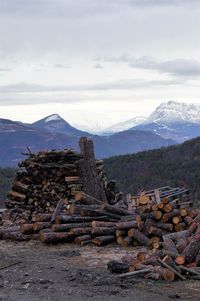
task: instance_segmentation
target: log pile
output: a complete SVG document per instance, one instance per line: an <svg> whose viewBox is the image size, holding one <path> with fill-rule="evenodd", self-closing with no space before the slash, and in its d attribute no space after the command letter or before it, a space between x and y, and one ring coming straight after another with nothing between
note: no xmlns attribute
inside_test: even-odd
<svg viewBox="0 0 200 301"><path fill-rule="evenodd" d="M11 221L22 220L31 221L33 213L35 214L40 213L50 213L54 212L56 205L60 199L66 201L74 196L76 191L81 190L82 184L78 172L77 164L81 157L81 155L71 150L66 150L62 151L43 151L36 154L30 153L27 159L23 161L19 164L20 169L18 170L13 184L12 189L9 193L6 205L9 210Z"/></svg>
<svg viewBox="0 0 200 301"><path fill-rule="evenodd" d="M163 187L162 187L147 191L142 190L138 195L132 196L129 194L127 197L127 199L129 210L137 209L138 207L141 211L144 207L144 211L147 205L150 206L155 203L158 204L164 199L170 202L174 201L181 206L185 206L192 205L191 196L190 191L187 189L178 187L174 188L169 186L165 186Z"/></svg>

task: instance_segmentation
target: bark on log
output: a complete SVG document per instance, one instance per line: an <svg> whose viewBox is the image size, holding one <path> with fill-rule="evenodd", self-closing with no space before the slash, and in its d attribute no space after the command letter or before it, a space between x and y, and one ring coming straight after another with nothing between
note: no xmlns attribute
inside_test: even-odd
<svg viewBox="0 0 200 301"><path fill-rule="evenodd" d="M33 234L34 233L33 224L23 224L21 225L20 226L20 232L23 234Z"/></svg>
<svg viewBox="0 0 200 301"><path fill-rule="evenodd" d="M116 228L119 230L126 230L132 228L136 228L138 227L138 223L135 221L128 221L126 222L119 222L116 224Z"/></svg>
<svg viewBox="0 0 200 301"><path fill-rule="evenodd" d="M114 235L116 230L116 228L114 227L110 228L112 227L97 227L99 228L95 227L97 228L92 228L92 233L94 236L98 236L99 234L99 236Z"/></svg>
<svg viewBox="0 0 200 301"><path fill-rule="evenodd" d="M72 229L77 228L87 228L92 226L92 224L90 223L73 223L69 224L58 224L52 225L52 231L57 232L68 232Z"/></svg>
<svg viewBox="0 0 200 301"><path fill-rule="evenodd" d="M107 265L108 271L109 269L112 273L116 273L120 274L128 272L129 268L129 265L125 263L113 260L112 260L108 262Z"/></svg>
<svg viewBox="0 0 200 301"><path fill-rule="evenodd" d="M141 245L146 246L150 246L151 242L149 238L139 231L139 230L133 228L128 231L128 236L133 238L137 240Z"/></svg>
<svg viewBox="0 0 200 301"><path fill-rule="evenodd" d="M51 228L51 223L49 222L37 222L33 224L33 229L35 232L39 232L39 231L44 229Z"/></svg>
<svg viewBox="0 0 200 301"><path fill-rule="evenodd" d="M124 209L119 208L105 203L104 202L101 206L101 209L106 211L122 216L120 215L125 216L127 215L128 217L130 214L130 216L133 214L128 211Z"/></svg>
<svg viewBox="0 0 200 301"><path fill-rule="evenodd" d="M103 203L98 199L97 199L94 197L82 191L80 191L75 194L75 201L79 202L86 205L100 205Z"/></svg>
<svg viewBox="0 0 200 301"><path fill-rule="evenodd" d="M69 231L69 233L70 235L79 236L83 235L92 234L92 228L90 227L86 228L74 228Z"/></svg>
<svg viewBox="0 0 200 301"><path fill-rule="evenodd" d="M74 241L76 244L80 244L85 241L91 241L92 238L91 235L82 235L84 236L79 236L74 239Z"/></svg>
<svg viewBox="0 0 200 301"><path fill-rule="evenodd" d="M184 250L182 254L184 256L185 256L186 261L189 263L194 261L200 250L200 234L197 234L196 236L195 234L191 241L188 245Z"/></svg>
<svg viewBox="0 0 200 301"><path fill-rule="evenodd" d="M116 227L116 223L114 222L110 222L98 221L94 221L92 222L92 226L93 228L100 227Z"/></svg>
<svg viewBox="0 0 200 301"><path fill-rule="evenodd" d="M177 241L178 239L182 238L186 238L190 236L189 232L186 230L178 232L176 232L167 234L163 236L163 240L170 239Z"/></svg>

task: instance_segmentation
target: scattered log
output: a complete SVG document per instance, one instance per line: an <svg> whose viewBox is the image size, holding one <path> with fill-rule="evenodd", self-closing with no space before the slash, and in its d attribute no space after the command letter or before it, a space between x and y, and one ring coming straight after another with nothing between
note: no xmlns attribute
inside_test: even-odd
<svg viewBox="0 0 200 301"><path fill-rule="evenodd" d="M108 271L109 269L112 273L116 273L120 274L128 272L129 268L129 265L125 263L113 260L112 260L108 262L107 265Z"/></svg>
<svg viewBox="0 0 200 301"><path fill-rule="evenodd" d="M187 279L183 276L177 271L172 267L165 262L160 259L158 259L158 263L159 263L166 268L170 270L182 280L186 280Z"/></svg>
<svg viewBox="0 0 200 301"><path fill-rule="evenodd" d="M145 269L139 270L131 272L124 273L119 275L120 278L125 278L131 276L137 276L143 274L145 274L151 272L151 270L147 268Z"/></svg>

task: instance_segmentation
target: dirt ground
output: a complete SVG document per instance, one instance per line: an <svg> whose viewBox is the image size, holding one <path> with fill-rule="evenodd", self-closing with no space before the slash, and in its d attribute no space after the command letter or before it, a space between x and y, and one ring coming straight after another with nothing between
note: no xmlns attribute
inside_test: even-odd
<svg viewBox="0 0 200 301"><path fill-rule="evenodd" d="M56 246L47 246L35 241L27 243L19 243L0 241L0 300L7 301L36 301L40 300L44 301L89 300L136 300L149 301L182 300L200 300L200 281L178 281L171 283L163 282L147 281L140 278L131 278L121 279L118 275L112 274L106 269L106 263L111 259L118 258L127 252L134 252L134 249L125 250L114 245L105 247L85 246L80 248L72 244L64 244ZM11 264L15 264L9 267L3 268Z"/></svg>

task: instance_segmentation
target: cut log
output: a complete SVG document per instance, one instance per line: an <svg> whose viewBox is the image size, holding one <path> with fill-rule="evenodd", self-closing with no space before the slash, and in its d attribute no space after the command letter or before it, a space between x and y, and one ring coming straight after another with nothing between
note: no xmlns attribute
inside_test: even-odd
<svg viewBox="0 0 200 301"><path fill-rule="evenodd" d="M23 224L21 225L20 226L20 232L23 234L33 234L34 233L33 224Z"/></svg>
<svg viewBox="0 0 200 301"><path fill-rule="evenodd" d="M176 246L172 239L168 238L169 239L165 239L163 243L163 246L165 250L172 252L177 252Z"/></svg>
<svg viewBox="0 0 200 301"><path fill-rule="evenodd" d="M35 222L33 225L33 229L35 232L39 232L39 231L44 229L51 228L51 223L49 222Z"/></svg>
<svg viewBox="0 0 200 301"><path fill-rule="evenodd" d="M128 236L126 237L122 240L121 244L123 247L127 247L131 245L132 243L132 238Z"/></svg>
<svg viewBox="0 0 200 301"><path fill-rule="evenodd" d="M194 261L200 250L200 234L197 234L196 236L195 234L191 241L188 245L184 250L182 254L184 256L185 256L186 261L189 263Z"/></svg>
<svg viewBox="0 0 200 301"><path fill-rule="evenodd" d="M95 220L103 221L107 221L110 219L106 216L99 216L101 217L93 216L93 217L91 216L87 217L77 216L61 215L57 217L55 223L57 224L64 223L62 224L73 223L78 223L91 222Z"/></svg>
<svg viewBox="0 0 200 301"><path fill-rule="evenodd" d="M115 236L118 237L126 237L127 235L127 231L125 230L119 230L117 229L115 233Z"/></svg>
<svg viewBox="0 0 200 301"><path fill-rule="evenodd" d="M114 222L110 222L98 221L94 221L92 222L92 226L93 228L100 227L116 227L116 223Z"/></svg>
<svg viewBox="0 0 200 301"><path fill-rule="evenodd" d="M186 224L184 223L177 223L179 224L175 224L174 227L175 231L180 232L178 231L182 231L186 229Z"/></svg>
<svg viewBox="0 0 200 301"><path fill-rule="evenodd" d="M116 228L119 230L126 230L132 228L137 228L138 226L138 222L136 221L128 221L126 222L119 222L116 224Z"/></svg>
<svg viewBox="0 0 200 301"><path fill-rule="evenodd" d="M112 227L95 227L97 228L92 228L92 233L94 236L98 236L113 235L115 234L116 228L114 227L110 228Z"/></svg>
<svg viewBox="0 0 200 301"><path fill-rule="evenodd" d="M85 235L77 237L74 239L74 241L76 244L80 244L85 241L91 241L92 238L91 235Z"/></svg>
<svg viewBox="0 0 200 301"><path fill-rule="evenodd" d="M105 203L104 202L101 206L101 209L112 213L114 214L125 216L129 216L130 214L130 216L133 214L128 211L124 209L119 208Z"/></svg>
<svg viewBox="0 0 200 301"><path fill-rule="evenodd" d="M186 217L188 213L186 208L181 208L179 209L180 213L181 218L182 217Z"/></svg>
<svg viewBox="0 0 200 301"><path fill-rule="evenodd" d="M137 240L141 245L146 246L150 246L151 242L149 238L139 231L139 230L133 228L128 231L128 236L133 238Z"/></svg>
<svg viewBox="0 0 200 301"><path fill-rule="evenodd" d="M193 220L190 216L186 216L184 219L184 221L186 224L186 225L190 226L192 224Z"/></svg>
<svg viewBox="0 0 200 301"><path fill-rule="evenodd" d="M39 222L50 222L52 217L52 214L45 214L40 213L36 214L34 218L33 217L32 221Z"/></svg>
<svg viewBox="0 0 200 301"><path fill-rule="evenodd" d="M92 239L92 241L95 245L100 246L101 246L111 243L115 241L115 236L113 235L108 235L106 236L100 236Z"/></svg>
<svg viewBox="0 0 200 301"><path fill-rule="evenodd" d="M176 225L180 223L180 217L178 216L174 216L172 219L172 223Z"/></svg>
<svg viewBox="0 0 200 301"><path fill-rule="evenodd" d="M108 270L109 270L113 273L117 273L119 274L128 272L129 268L129 265L125 263L113 260L112 260L108 262L107 265Z"/></svg>
<svg viewBox="0 0 200 301"><path fill-rule="evenodd" d="M65 202L61 199L62 200L59 200L57 204L54 212L51 219L51 222L54 223L56 218L60 213L63 207L64 203Z"/></svg>
<svg viewBox="0 0 200 301"><path fill-rule="evenodd" d="M79 236L83 235L92 234L92 228L90 227L86 228L74 228L69 231L69 233L70 235Z"/></svg>
<svg viewBox="0 0 200 301"><path fill-rule="evenodd" d="M172 232L173 228L173 224L169 223L168 223L159 222L155 224L155 226L163 230L170 232Z"/></svg>
<svg viewBox="0 0 200 301"><path fill-rule="evenodd" d="M169 222L173 217L178 216L179 216L180 213L178 209L174 209L173 211L169 213L165 213L162 217L162 221L165 223Z"/></svg>
<svg viewBox="0 0 200 301"><path fill-rule="evenodd" d="M72 223L70 224L58 224L52 225L52 231L57 232L67 232L74 228L87 228L92 226L92 224L90 223Z"/></svg>
<svg viewBox="0 0 200 301"><path fill-rule="evenodd" d="M181 255L180 255L176 257L175 261L176 265L184 265L185 263L185 256Z"/></svg>
<svg viewBox="0 0 200 301"><path fill-rule="evenodd" d="M42 234L41 232L39 238L41 242L48 244L55 244L63 242L67 242L71 241L71 238L68 233L64 233L48 232L43 232Z"/></svg>
<svg viewBox="0 0 200 301"><path fill-rule="evenodd" d="M186 280L187 279L183 276L177 271L172 267L170 266L166 263L160 259L158 259L158 261L161 265L170 270L182 280Z"/></svg>
<svg viewBox="0 0 200 301"><path fill-rule="evenodd" d="M156 236L161 237L167 233L167 231L161 229L153 226L152 225L149 229L148 233L154 236Z"/></svg>
<svg viewBox="0 0 200 301"><path fill-rule="evenodd" d="M170 239L177 241L178 239L182 238L186 238L190 236L189 232L186 230L178 232L177 232L166 234L163 236L163 240Z"/></svg>
<svg viewBox="0 0 200 301"><path fill-rule="evenodd" d="M76 193L75 196L75 201L79 202L86 205L101 205L102 203L101 201L90 195L83 192L84 191L80 191Z"/></svg>
<svg viewBox="0 0 200 301"><path fill-rule="evenodd" d="M182 239L178 239L176 244L176 248L179 253L182 254L182 253L186 247L187 245L187 239L181 238Z"/></svg>

